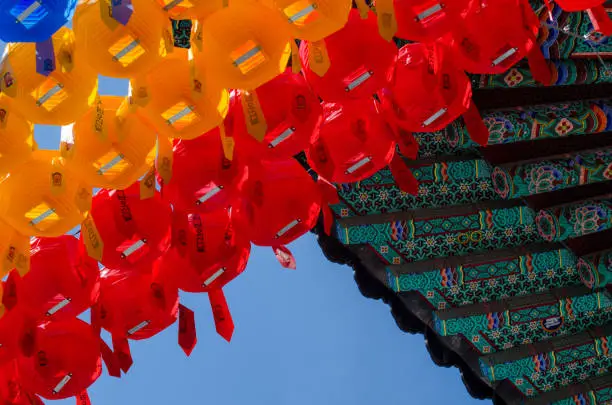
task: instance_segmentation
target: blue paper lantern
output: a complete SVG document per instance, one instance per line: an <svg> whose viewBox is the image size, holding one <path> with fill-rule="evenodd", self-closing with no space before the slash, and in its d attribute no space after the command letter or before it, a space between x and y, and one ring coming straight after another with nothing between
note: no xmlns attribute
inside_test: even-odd
<svg viewBox="0 0 612 405"><path fill-rule="evenodd" d="M77 0L0 0L0 40L7 42L40 42L48 39L62 26L72 19Z"/></svg>

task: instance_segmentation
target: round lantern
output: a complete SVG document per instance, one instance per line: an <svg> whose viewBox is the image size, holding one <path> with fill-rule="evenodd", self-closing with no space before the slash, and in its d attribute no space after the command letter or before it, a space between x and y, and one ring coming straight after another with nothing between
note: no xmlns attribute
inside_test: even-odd
<svg viewBox="0 0 612 405"><path fill-rule="evenodd" d="M395 154L395 147L394 134L378 111L378 107L374 99L362 99L339 104L335 103L323 103L324 119L319 132L319 139L307 150L308 164L328 180L337 183L350 183L359 181L369 177L389 164Z"/></svg>
<svg viewBox="0 0 612 405"><path fill-rule="evenodd" d="M56 156L56 151L46 150L38 150L33 152L31 158L13 171L10 176L0 183L0 217L18 232L24 235L55 237L65 234L79 224L83 219L91 204L91 189L85 184L72 172L67 169L63 158Z"/></svg>
<svg viewBox="0 0 612 405"><path fill-rule="evenodd" d="M1 65L2 80L0 80L0 90L12 99L15 108L28 120L36 124L63 125L73 122L87 110L94 102L97 91L97 74L85 61L81 55L81 49L76 50L74 34L70 29L63 27L48 40L37 43L8 43Z"/></svg>
<svg viewBox="0 0 612 405"><path fill-rule="evenodd" d="M0 3L0 40L6 42L39 42L47 40L61 27L71 20L77 0L57 0L40 2L36 1L8 0L2 0Z"/></svg>
<svg viewBox="0 0 612 405"><path fill-rule="evenodd" d="M226 208L239 198L244 183L248 174L246 167L236 155L232 161L225 158L218 128L194 140L183 140L175 141L173 157L173 175L171 181L163 185L163 194L176 208L182 210L203 212Z"/></svg>
<svg viewBox="0 0 612 405"><path fill-rule="evenodd" d="M344 28L318 42L303 41L300 46L300 57L306 79L316 93L325 101L330 102L369 97L385 86L387 72L392 66L397 54L397 49L394 43L385 41L378 33L376 17L373 13L368 13L367 19L362 19L357 10L353 9L350 14L348 22Z"/></svg>
<svg viewBox="0 0 612 405"><path fill-rule="evenodd" d="M228 7L218 11L199 23L202 24L201 33L203 46L201 51L195 53L197 62L221 87L252 90L282 73L287 65L291 52L290 39L291 41L290 27L286 20L272 9L265 7L253 0L231 0Z"/></svg>
<svg viewBox="0 0 612 405"><path fill-rule="evenodd" d="M377 12L379 25L390 24L390 19L395 19L397 26L395 36L408 40L428 43L435 40L450 32L456 30L461 21L463 15L468 9L473 0L454 0L450 1L434 0L376 0L375 4Z"/></svg>
<svg viewBox="0 0 612 405"><path fill-rule="evenodd" d="M221 124L228 111L229 97L228 91L209 80L205 81L189 59L187 49L176 48L171 55L159 63L146 75L132 80L131 85L133 102L140 107L138 111L153 127L161 135L173 138L193 139Z"/></svg>
<svg viewBox="0 0 612 405"><path fill-rule="evenodd" d="M606 36L612 35L612 22L606 10L605 6L606 0L555 0L555 3L559 5L564 11L575 12L586 10L590 18L595 30ZM544 0L547 2L550 0Z"/></svg>
<svg viewBox="0 0 612 405"><path fill-rule="evenodd" d="M165 43L169 41L169 22L156 4L150 0L95 0L80 3L76 9L74 17L73 26L79 48L90 65L103 75L113 77L128 78L145 73L149 70L165 56Z"/></svg>
<svg viewBox="0 0 612 405"><path fill-rule="evenodd" d="M231 209L223 209L207 213L187 213L178 211L174 212L173 241L172 247L160 260L160 270L175 280L179 288L188 292L206 292L212 289L221 288L245 270L250 253L250 241L240 233L236 231Z"/></svg>
<svg viewBox="0 0 612 405"><path fill-rule="evenodd" d="M236 152L246 160L274 160L290 158L309 147L313 141L322 116L322 110L318 99L311 91L301 74L293 74L289 68L281 75L253 91L239 91L233 111L233 133L236 143Z"/></svg>
<svg viewBox="0 0 612 405"><path fill-rule="evenodd" d="M75 237L71 235L64 235L56 238L34 238L31 243L31 270L17 284L17 296L19 304L30 316L41 321L56 321L74 318L89 308L97 299L99 291L99 270L97 261L90 259Z"/></svg>
<svg viewBox="0 0 612 405"><path fill-rule="evenodd" d="M158 3L167 14L171 18L175 20L198 19L203 19L222 8L227 1L228 0L192 0L186 1L178 0L157 0Z"/></svg>
<svg viewBox="0 0 612 405"><path fill-rule="evenodd" d="M457 67L448 47L441 40L429 44L413 43L401 48L395 67L390 75L389 88L382 91L380 97L389 120L404 130L415 132L432 132L441 130L463 114L471 139L482 145L486 145L488 140L488 131L482 120L478 111L471 98L472 92L471 83L464 71Z"/></svg>
<svg viewBox="0 0 612 405"><path fill-rule="evenodd" d="M19 357L18 362L18 369L23 387L28 391L35 393L47 399L61 399L79 395L85 390L101 375L102 363L100 348L100 339L90 325L76 318L59 322L52 322L39 325L37 329L33 355L29 357Z"/></svg>
<svg viewBox="0 0 612 405"><path fill-rule="evenodd" d="M339 30L346 24L352 5L352 0L259 0L264 4L276 10L281 17L289 22L292 36L298 39L312 41L319 41Z"/></svg>
<svg viewBox="0 0 612 405"><path fill-rule="evenodd" d="M534 79L548 86L551 82L551 71L537 43L536 38L540 24L539 20L526 0L483 0L475 1L466 14L459 30L453 34L456 53L458 57L457 63L470 73L499 74L504 72L526 56Z"/></svg>
<svg viewBox="0 0 612 405"><path fill-rule="evenodd" d="M70 127L66 128L66 135L62 143L62 150L68 164L86 181L94 187L122 189L127 188L150 170L154 163L155 155L156 136L129 107L127 99L113 96L102 96L93 107L88 110L85 115L78 119L70 132Z"/></svg>
<svg viewBox="0 0 612 405"><path fill-rule="evenodd" d="M284 161L264 162L260 165L249 166L249 178L243 192L244 198L242 207L237 215L244 221L243 225L252 243L261 246L281 246L290 243L309 231L314 227L320 213L323 200L321 191L317 184L301 165L294 158Z"/></svg>
<svg viewBox="0 0 612 405"><path fill-rule="evenodd" d="M158 191L150 198L141 198L140 184L136 183L125 190L113 190L103 189L94 196L90 213L103 246L100 262L108 267L123 269L137 268L150 271L150 267L155 260L169 248L171 235L171 206L162 199ZM84 239L86 231L82 231L81 239L84 244Z"/></svg>
<svg viewBox="0 0 612 405"><path fill-rule="evenodd" d="M104 268L101 272L101 286L99 303L100 307L100 318L101 326L113 335L113 339L126 338L137 340L150 338L174 323L177 317L178 305L178 289L160 280L152 273L138 273Z"/></svg>
<svg viewBox="0 0 612 405"><path fill-rule="evenodd" d="M33 125L19 114L17 108L13 106L8 97L0 94L0 178L5 176L15 167L22 163L29 158L34 147Z"/></svg>

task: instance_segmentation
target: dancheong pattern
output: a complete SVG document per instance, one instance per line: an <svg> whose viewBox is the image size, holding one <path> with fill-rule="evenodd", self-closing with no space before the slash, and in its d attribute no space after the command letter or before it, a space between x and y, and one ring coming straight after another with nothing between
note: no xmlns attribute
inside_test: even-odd
<svg viewBox="0 0 612 405"><path fill-rule="evenodd" d="M356 184L339 184L340 202L332 207L336 219L335 238L348 247L365 246L361 252L373 253L387 270L382 275L387 288L411 302L419 301L418 311L428 312L424 323L451 346L460 342L460 356L467 350L479 360L481 378L494 386L502 381L509 382L520 399L552 394L551 405L612 405L612 355L609 347L612 341L612 299L607 289L612 283L612 242L602 250L578 253L575 244L612 229L612 142L596 140L612 133L612 100L610 92L601 92L595 97L510 108L487 109L479 104L483 120L491 134L489 144L500 150L512 144L513 154L543 140L548 145L558 145L569 140L584 147L562 152L537 150L537 157L505 156L503 166L486 161L490 156L472 142L461 118L439 132L413 134L420 146L416 161L407 161L420 186L416 197L400 191L387 168ZM612 85L612 40L595 33L587 13L566 13L554 4L552 12L556 22L551 23L541 0L530 1L543 25L537 40L546 57L551 60L554 86L574 86L579 91ZM501 95L539 90L525 61L500 75L470 75L475 93L497 91ZM578 189L603 190L610 183L609 193L591 197L583 196ZM554 195L570 196L557 204Z"/></svg>

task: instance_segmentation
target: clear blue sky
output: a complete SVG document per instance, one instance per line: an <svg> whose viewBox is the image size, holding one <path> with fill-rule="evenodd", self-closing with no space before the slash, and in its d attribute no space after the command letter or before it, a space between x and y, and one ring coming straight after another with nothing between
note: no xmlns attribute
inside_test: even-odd
<svg viewBox="0 0 612 405"><path fill-rule="evenodd" d="M127 375L118 380L104 375L89 389L92 405L148 404L153 405L207 403L218 405L438 405L445 404L460 405L483 404L468 395L455 368L445 369L434 366L426 350L422 335L408 335L398 330L386 304L362 297L353 279L352 269L327 262L320 250L313 235L307 235L290 246L299 264L296 272L282 269L269 248L255 248L246 271L224 289L236 326L233 340L229 344L216 334L208 300L205 295L182 294L181 301L196 312L198 345L188 359L177 344L177 324L147 341L131 342L134 365ZM36 139L43 150L58 148L60 128L36 126ZM127 81L100 78L100 94L127 95ZM74 404L74 399L53 402L59 405Z"/></svg>

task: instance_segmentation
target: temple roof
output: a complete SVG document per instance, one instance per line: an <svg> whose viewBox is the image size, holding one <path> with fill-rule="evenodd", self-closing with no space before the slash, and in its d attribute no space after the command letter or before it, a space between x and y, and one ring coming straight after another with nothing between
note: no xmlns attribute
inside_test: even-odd
<svg viewBox="0 0 612 405"><path fill-rule="evenodd" d="M444 367L457 366L468 390L475 398L492 398L495 404L600 404L612 400L612 357L608 342L612 340L612 297L607 289L612 273L612 73L602 61L612 56L612 40L597 38L584 14L566 14L555 8L556 28L546 22L545 9L540 12L544 27L538 42L554 66L555 85L547 88L536 86L525 63L499 76L473 75L474 98L491 133L489 145L483 149L471 141L461 119L438 133L415 134L421 148L416 161L405 160L420 183L417 197L401 192L387 168L361 183L339 185L341 203L334 206L335 224L332 237L316 229L321 247L329 260L354 267L356 281L363 295L388 304L399 328L408 333L422 333L434 363Z"/></svg>

